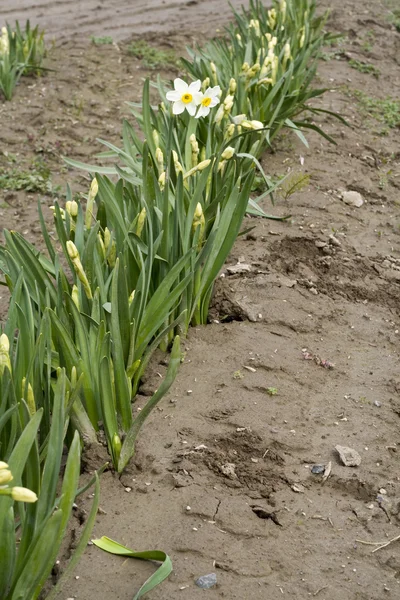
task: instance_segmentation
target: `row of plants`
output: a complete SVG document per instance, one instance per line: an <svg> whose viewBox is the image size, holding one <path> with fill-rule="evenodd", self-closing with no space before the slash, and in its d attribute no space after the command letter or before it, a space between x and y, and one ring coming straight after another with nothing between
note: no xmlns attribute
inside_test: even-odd
<svg viewBox="0 0 400 600"><path fill-rule="evenodd" d="M67 161L92 173L89 193L80 201L68 187L65 207L56 202L53 208L55 236L48 230L39 203L39 215L46 252L40 252L19 233L4 230L5 243L0 249L0 267L13 297L0 343L0 466L9 478L0 489L0 524L7 533L0 541L0 558L7 557L0 581L0 596L10 600L38 598L55 560L77 495L81 447L100 445L99 432L103 431L113 468L120 474L133 456L138 434L147 417L173 384L182 358L180 343L191 325L206 324L215 280L241 230L245 213L268 217L258 203L275 189L258 160L283 126L291 129L306 143L302 129L322 130L305 118L304 112L318 112L306 102L324 92L311 87L320 51L328 36L323 31L325 17L315 16L315 0L277 0L269 11L257 0L251 0L249 10L234 14L235 22L227 29L225 37L189 53L190 58L182 63L191 84L177 78L171 91L160 81L154 86L162 102L156 107L151 105L151 83L146 80L141 106L131 106L136 123L123 122L122 149L103 141L108 150L101 156L114 162L102 167ZM167 373L154 395L137 411L132 410L142 378L157 347L170 352ZM98 477L96 473L93 508L69 569L87 542L98 504ZM139 598L171 572L169 558L163 555L162 570L144 585L134 598ZM13 483L32 492L39 500L27 506L18 499ZM256 173L264 179L267 190L256 199L250 197ZM134 556L132 552L106 540L99 544L103 549ZM59 483L64 449L69 454L59 493ZM161 558L151 554L139 558Z"/></svg>
<svg viewBox="0 0 400 600"><path fill-rule="evenodd" d="M46 55L46 51L44 39L44 32L39 30L39 26L32 29L28 20L23 30L17 21L14 30L8 25L1 27L0 44L0 90L6 100L11 100L16 86L23 75L36 75L42 72L43 68L43 61Z"/></svg>

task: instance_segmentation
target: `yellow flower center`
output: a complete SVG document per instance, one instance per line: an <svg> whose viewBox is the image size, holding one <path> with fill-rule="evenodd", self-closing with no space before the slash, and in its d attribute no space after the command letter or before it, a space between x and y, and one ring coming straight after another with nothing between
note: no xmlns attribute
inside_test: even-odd
<svg viewBox="0 0 400 600"><path fill-rule="evenodd" d="M203 98L201 102L202 106L207 107L211 104L211 99L212 101L211 97L206 97L204 98Z"/></svg>
<svg viewBox="0 0 400 600"><path fill-rule="evenodd" d="M189 93L185 93L181 98L182 102L186 104L191 103L193 99L193 96Z"/></svg>

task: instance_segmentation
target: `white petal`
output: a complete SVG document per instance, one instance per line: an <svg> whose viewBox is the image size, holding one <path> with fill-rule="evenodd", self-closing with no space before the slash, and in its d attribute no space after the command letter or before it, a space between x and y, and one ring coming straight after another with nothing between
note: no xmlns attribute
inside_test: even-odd
<svg viewBox="0 0 400 600"><path fill-rule="evenodd" d="M210 103L209 107L212 108L216 106L216 105L220 103L220 102L219 98L215 97L212 97L211 103Z"/></svg>
<svg viewBox="0 0 400 600"><path fill-rule="evenodd" d="M196 114L196 118L204 117L208 115L210 111L210 109L209 107L201 106L199 110L197 116Z"/></svg>
<svg viewBox="0 0 400 600"><path fill-rule="evenodd" d="M212 96L216 96L218 97L222 94L221 89L219 85L216 86L214 86L210 91L210 95Z"/></svg>
<svg viewBox="0 0 400 600"><path fill-rule="evenodd" d="M195 92L199 92L201 87L201 82L202 81L198 80L194 82L192 82L189 86L189 90L192 94Z"/></svg>
<svg viewBox="0 0 400 600"><path fill-rule="evenodd" d="M183 113L186 105L181 101L178 101L173 104L173 114L177 115Z"/></svg>
<svg viewBox="0 0 400 600"><path fill-rule="evenodd" d="M166 95L167 100L174 102L175 102L181 99L181 95L179 92L175 91L168 91Z"/></svg>
<svg viewBox="0 0 400 600"><path fill-rule="evenodd" d="M191 116L194 116L196 112L196 104L193 102L192 102L185 105L188 112Z"/></svg>
<svg viewBox="0 0 400 600"><path fill-rule="evenodd" d="M177 92L183 93L187 91L188 89L188 84L181 79L180 78L176 78L174 81L174 87Z"/></svg>
<svg viewBox="0 0 400 600"><path fill-rule="evenodd" d="M204 96L201 92L194 92L193 94L193 98L196 105L200 104Z"/></svg>

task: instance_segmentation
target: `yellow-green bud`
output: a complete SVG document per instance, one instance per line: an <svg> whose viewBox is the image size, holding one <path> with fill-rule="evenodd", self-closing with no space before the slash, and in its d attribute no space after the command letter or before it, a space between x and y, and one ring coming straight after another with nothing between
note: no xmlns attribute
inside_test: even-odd
<svg viewBox="0 0 400 600"><path fill-rule="evenodd" d="M71 385L72 389L75 388L77 381L77 371L76 366L73 366L71 370L71 376L70 381L71 379Z"/></svg>
<svg viewBox="0 0 400 600"><path fill-rule="evenodd" d="M231 159L234 155L235 153L235 149L232 147L228 146L223 152L221 156L221 157L223 160L227 160Z"/></svg>
<svg viewBox="0 0 400 600"><path fill-rule="evenodd" d="M133 290L129 297L129 305L131 305L134 299L135 295L135 290Z"/></svg>
<svg viewBox="0 0 400 600"><path fill-rule="evenodd" d="M76 201L67 201L66 204L66 210L70 215L72 218L76 218L78 214L78 205Z"/></svg>
<svg viewBox="0 0 400 600"><path fill-rule="evenodd" d="M276 24L276 11L273 7L272 9L268 11L268 24L269 28L273 30L275 28Z"/></svg>
<svg viewBox="0 0 400 600"><path fill-rule="evenodd" d="M140 213L138 217L138 219L136 227L136 234L139 238L140 237L143 230L144 225L146 217L146 208L143 208Z"/></svg>
<svg viewBox="0 0 400 600"><path fill-rule="evenodd" d="M37 501L37 495L32 491L26 488L22 487L15 486L11 488L11 495L13 500L23 502L29 503L33 503Z"/></svg>
<svg viewBox="0 0 400 600"><path fill-rule="evenodd" d="M0 461L0 470L4 469L8 469L9 465L6 462Z"/></svg>
<svg viewBox="0 0 400 600"><path fill-rule="evenodd" d="M159 176L158 181L159 185L161 190L164 190L166 181L166 173L165 171Z"/></svg>
<svg viewBox="0 0 400 600"><path fill-rule="evenodd" d="M77 308L80 310L79 301L79 295L77 286L74 284L72 288L71 296L72 300Z"/></svg>
<svg viewBox="0 0 400 600"><path fill-rule="evenodd" d="M117 459L119 458L121 451L122 446L121 441L121 440L118 434L115 433L113 437L112 444L113 451L116 458Z"/></svg>
<svg viewBox="0 0 400 600"><path fill-rule="evenodd" d="M192 224L192 230L193 236L199 226L200 228L198 242L199 247L200 246L204 233L205 225L205 221L204 214L202 208L201 203L197 203Z"/></svg>
<svg viewBox="0 0 400 600"><path fill-rule="evenodd" d="M263 123L255 120L249 121L248 122L247 120L242 122L242 127L249 130L256 130L263 129L264 127Z"/></svg>
<svg viewBox="0 0 400 600"><path fill-rule="evenodd" d="M260 36L260 25L258 20L256 19L251 19L249 24L249 28L254 28L255 32L257 36Z"/></svg>
<svg viewBox="0 0 400 600"><path fill-rule="evenodd" d="M28 383L26 400L28 408L29 411L31 416L35 414L36 412L36 407L33 389L30 383ZM25 376L22 380L22 394L24 394L26 385L26 380Z"/></svg>
<svg viewBox="0 0 400 600"><path fill-rule="evenodd" d="M105 260L106 256L106 251L104 242L102 236L100 232L98 232L97 236L103 260Z"/></svg>
<svg viewBox="0 0 400 600"><path fill-rule="evenodd" d="M156 147L159 147L160 143L159 136L158 132L155 130L153 130L152 134L154 143Z"/></svg>
<svg viewBox="0 0 400 600"><path fill-rule="evenodd" d="M303 26L300 30L300 36L299 47L302 48L304 44L305 40L305 27Z"/></svg>
<svg viewBox="0 0 400 600"><path fill-rule="evenodd" d="M214 120L216 124L220 124L223 118L225 113L224 106L225 105L221 104L218 109L216 113L215 118Z"/></svg>
<svg viewBox="0 0 400 600"><path fill-rule="evenodd" d="M230 95L227 95L223 103L225 114L227 114L231 111L234 101L234 96L229 94Z"/></svg>
<svg viewBox="0 0 400 600"><path fill-rule="evenodd" d="M247 73L248 69L249 71L250 65L246 62L244 63L243 63L242 67L242 71L243 73Z"/></svg>
<svg viewBox="0 0 400 600"><path fill-rule="evenodd" d="M157 166L159 174L163 172L164 168L164 156L162 150L158 147L157 146L155 156L156 158Z"/></svg>
<svg viewBox="0 0 400 600"><path fill-rule="evenodd" d="M191 152L192 150L191 157L192 167L196 166L198 163L199 147L195 134L190 135Z"/></svg>
<svg viewBox="0 0 400 600"><path fill-rule="evenodd" d="M201 171L208 167L211 162L211 159L207 159L202 161L197 165L197 170L200 171Z"/></svg>
<svg viewBox="0 0 400 600"><path fill-rule="evenodd" d="M68 240L66 244L68 254L73 264L76 273L84 288L86 295L88 299L92 299L92 295L90 287L89 282L83 268L80 258L79 253L75 245L72 241Z"/></svg>
<svg viewBox="0 0 400 600"><path fill-rule="evenodd" d="M111 245L111 247L109 249L107 259L109 265L112 269L115 265L116 261L116 244L114 240L112 240Z"/></svg>
<svg viewBox="0 0 400 600"><path fill-rule="evenodd" d="M111 239L111 233L107 226L106 228L105 226L104 235L104 242L105 250L107 251L109 247Z"/></svg>
<svg viewBox="0 0 400 600"><path fill-rule="evenodd" d="M214 62L211 62L210 65L212 76L212 80L213 78L214 85L217 85L217 70L216 66Z"/></svg>
<svg viewBox="0 0 400 600"><path fill-rule="evenodd" d="M236 80L233 78L231 78L229 84L229 93L233 95L236 90L237 86Z"/></svg>
<svg viewBox="0 0 400 600"><path fill-rule="evenodd" d="M0 469L0 485L4 485L8 483L13 480L13 476L10 470L6 469L2 469L1 471Z"/></svg>
<svg viewBox="0 0 400 600"><path fill-rule="evenodd" d="M10 346L9 341L7 335L3 333L0 337L0 376L3 375L6 366L11 374L11 364L10 360L9 351Z"/></svg>
<svg viewBox="0 0 400 600"><path fill-rule="evenodd" d="M235 125L239 125L243 123L246 119L246 115L244 114L240 114L233 117L233 121Z"/></svg>
<svg viewBox="0 0 400 600"><path fill-rule="evenodd" d="M92 221L93 214L94 202L98 192L98 183L96 178L94 178L91 183L89 191L86 209L85 218L85 228L90 229Z"/></svg>
<svg viewBox="0 0 400 600"><path fill-rule="evenodd" d="M235 132L235 126L232 122L227 128L225 137L229 140L230 139L232 138Z"/></svg>
<svg viewBox="0 0 400 600"><path fill-rule="evenodd" d="M203 80L202 85L202 91L205 92L205 91L210 85L210 79L211 78L207 77Z"/></svg>
<svg viewBox="0 0 400 600"><path fill-rule="evenodd" d="M199 171L201 171L208 167L211 162L211 159L207 159L202 161L195 167L194 167L184 174L183 178L184 180L188 178L194 174Z"/></svg>

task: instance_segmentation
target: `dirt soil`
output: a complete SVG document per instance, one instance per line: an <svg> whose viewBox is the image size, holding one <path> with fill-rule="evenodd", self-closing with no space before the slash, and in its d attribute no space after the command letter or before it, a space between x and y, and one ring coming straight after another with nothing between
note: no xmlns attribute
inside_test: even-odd
<svg viewBox="0 0 400 600"><path fill-rule="evenodd" d="M171 393L149 419L141 435L134 460L121 478L108 471L101 478L101 508L93 536L107 535L137 550L161 548L171 555L175 572L147 597L156 600L207 598L274 600L279 598L331 600L394 600L400 597L400 539L379 550L372 542L388 542L400 535L400 379L399 370L400 302L400 165L399 128L386 125L382 103L374 117L357 90L374 99L400 98L400 35L388 21L386 5L378 0L331 0L330 30L342 32L346 38L326 50L326 60L320 62L317 85L330 89L317 105L344 115L349 128L327 117L319 122L337 141L336 147L311 131L308 149L291 135L281 135L274 152L263 157L264 170L276 177L290 171L311 176L307 188L264 208L277 215L292 215L286 223L248 219L252 232L240 238L216 286L211 325L192 330L186 342L186 357ZM85 39L71 40L67 21L64 42L52 51L49 63L58 69L42 79L22 82L13 101L0 106L2 149L0 168L31 167L38 158L49 168L54 184L72 183L74 190L85 190L87 183L80 174L64 168L60 155L88 160L101 149L96 136L118 142L121 118L130 114L123 101L138 101L146 68L125 53L125 45L93 46ZM154 569L153 565L115 558L90 546L58 599L127 600ZM147 28L160 46L181 48L197 35L190 14L203 18L207 2L174 3L184 32L163 37L169 8L155 1L157 20L148 3L139 3L135 33ZM22 192L2 192L1 226L16 228L40 244L35 206L39 196L48 205L55 199ZM338 445L357 450L361 465L346 468L334 447ZM215 572L218 585L204 593L193 582L198 576ZM365 202L358 208L343 202L342 192L357 191ZM354 60L376 66L375 74L358 72ZM116 19L111 32L117 38L127 34L126 26ZM90 502L87 496L80 500L75 529ZM242 272L231 274L228 268L240 262ZM67 3L51 4L60 16ZM97 14L92 12L92 31L97 31ZM8 3L13 12L23 3ZM150 378L143 387L157 386Z"/></svg>

